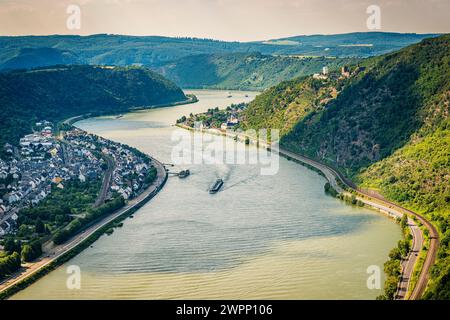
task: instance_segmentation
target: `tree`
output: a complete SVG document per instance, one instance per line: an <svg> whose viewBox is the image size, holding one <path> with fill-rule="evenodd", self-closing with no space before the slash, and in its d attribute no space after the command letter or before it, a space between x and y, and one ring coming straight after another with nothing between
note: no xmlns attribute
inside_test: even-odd
<svg viewBox="0 0 450 320"><path fill-rule="evenodd" d="M402 230L405 230L407 228L408 224L408 218L406 214L403 214L402 218L401 219L400 223Z"/></svg>
<svg viewBox="0 0 450 320"><path fill-rule="evenodd" d="M336 191L330 184L331 183L327 182L326 183L324 186L325 193L332 195L334 197L336 197L338 193Z"/></svg>
<svg viewBox="0 0 450 320"><path fill-rule="evenodd" d="M398 247L393 249L392 249L389 254L389 258L395 260L400 260L402 256L401 251Z"/></svg>
<svg viewBox="0 0 450 320"><path fill-rule="evenodd" d="M187 119L186 116L183 115L180 119L177 120L177 123L182 123L186 122Z"/></svg>
<svg viewBox="0 0 450 320"><path fill-rule="evenodd" d="M395 294L397 290L398 280L398 278L394 276L389 276L386 280L384 289L386 298L390 300L392 300L395 298Z"/></svg>
<svg viewBox="0 0 450 320"><path fill-rule="evenodd" d="M21 265L21 261L19 253L15 252L3 258L0 258L0 279L2 279L7 275L11 274L19 269Z"/></svg>
<svg viewBox="0 0 450 320"><path fill-rule="evenodd" d="M29 244L25 244L22 249L21 254L22 260L25 262L29 262L34 260L39 257L42 253L42 247L40 241L36 240Z"/></svg>
<svg viewBox="0 0 450 320"><path fill-rule="evenodd" d="M403 257L407 256L410 250L410 244L408 240L400 240L398 243L398 247L400 252Z"/></svg>
<svg viewBox="0 0 450 320"><path fill-rule="evenodd" d="M41 219L39 218L38 218L35 223L35 232L39 234L45 233L45 226Z"/></svg>
<svg viewBox="0 0 450 320"><path fill-rule="evenodd" d="M27 262L28 262L32 261L34 256L32 247L28 244L25 244L22 248L21 257L22 261Z"/></svg>
<svg viewBox="0 0 450 320"><path fill-rule="evenodd" d="M21 224L18 229L17 234L20 237L24 237L28 235L29 231L29 229L27 225L25 224ZM21 252L19 251L21 250L17 251L17 252Z"/></svg>
<svg viewBox="0 0 450 320"><path fill-rule="evenodd" d="M9 238L5 241L4 246L4 250L8 253L6 254L11 254L15 252L20 253L21 251L21 245L20 241L16 241L12 238Z"/></svg>
<svg viewBox="0 0 450 320"><path fill-rule="evenodd" d="M65 229L58 231L55 235L53 239L54 244L58 245L64 243L70 236L69 232Z"/></svg>

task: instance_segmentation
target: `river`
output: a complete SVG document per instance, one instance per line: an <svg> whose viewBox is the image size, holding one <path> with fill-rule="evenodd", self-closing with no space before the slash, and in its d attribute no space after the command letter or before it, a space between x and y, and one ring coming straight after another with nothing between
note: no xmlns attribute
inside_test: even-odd
<svg viewBox="0 0 450 320"><path fill-rule="evenodd" d="M11 298L15 299L373 299L382 293L381 289L369 289L366 284L369 266L379 266L381 271L390 251L402 237L399 226L382 214L368 209L350 206L325 194L323 188L326 180L316 173L290 161L280 158L278 174L261 176L258 164L223 165L195 165L169 168L174 171L189 167L192 173L186 180L171 176L161 192L111 235L104 235L90 247L64 265ZM174 143L171 139L175 121L183 115L202 112L214 107L224 108L230 104L252 100L256 94L252 92L232 92L232 98L227 97L228 92L208 90L186 90L197 95L200 101L194 104L142 111L126 114L122 118L102 117L80 121L76 125L88 131L135 147L166 163L172 163L171 153ZM66 283L69 276L66 271L69 265L79 266L81 271L81 289L68 289ZM224 190L214 195L208 194L208 189L218 176L225 179ZM255 152L255 147L249 146L250 152Z"/></svg>

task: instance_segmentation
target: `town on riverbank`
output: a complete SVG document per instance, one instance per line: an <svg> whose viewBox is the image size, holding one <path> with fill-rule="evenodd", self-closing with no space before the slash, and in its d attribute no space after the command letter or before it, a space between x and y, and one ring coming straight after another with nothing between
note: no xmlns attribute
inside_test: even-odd
<svg viewBox="0 0 450 320"><path fill-rule="evenodd" d="M0 282L5 281L14 276L21 267L30 268L36 259L51 252L57 246L64 243L97 220L124 207L126 203L140 196L153 182L157 177L157 172L152 159L134 148L99 137L67 124L55 125L48 120L36 122L32 133L21 138L18 146L4 145L4 159L0 161Z"/></svg>

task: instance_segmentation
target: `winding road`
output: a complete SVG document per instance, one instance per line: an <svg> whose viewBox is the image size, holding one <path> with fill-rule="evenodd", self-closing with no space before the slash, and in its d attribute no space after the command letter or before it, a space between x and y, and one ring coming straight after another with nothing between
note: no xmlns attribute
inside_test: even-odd
<svg viewBox="0 0 450 320"><path fill-rule="evenodd" d="M339 186L338 179L348 188L356 192L356 198L364 203L381 211L395 218L400 218L406 213L408 217L408 224L413 240L413 244L408 257L402 261L401 266L402 272L397 293L395 298L399 300L409 299L412 300L417 300L421 298L426 288L428 282L430 270L435 261L439 245L439 236L435 227L427 220L422 216L417 213L402 207L394 203L375 196L357 188L340 174L339 172L332 168L307 157L296 154L278 147L275 150L272 146L272 151L278 151L280 154L310 165L320 170L325 176L331 185L339 192L345 191ZM429 231L430 239L430 245L426 254L425 261L423 265L418 279L412 291L410 287L410 283L414 270L417 261L424 244L424 239L423 232L417 224L411 217L416 217L419 222ZM407 293L411 290L409 297Z"/></svg>

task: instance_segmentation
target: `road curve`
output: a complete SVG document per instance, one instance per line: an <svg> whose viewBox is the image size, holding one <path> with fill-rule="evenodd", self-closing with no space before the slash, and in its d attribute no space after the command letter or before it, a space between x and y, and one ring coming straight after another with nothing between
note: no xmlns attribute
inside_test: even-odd
<svg viewBox="0 0 450 320"><path fill-rule="evenodd" d="M244 134L224 132L212 129L195 129L183 124L177 124L178 127L192 131L196 130L211 134L224 136L241 141L248 139L252 143L284 156L312 166L321 171L334 189L340 193L345 191L337 181L341 181L346 188L353 190L356 194L357 199L390 215L396 218L407 214L408 218L408 223L413 239L413 245L407 258L402 261L401 265L402 269L402 273L397 292L396 299L402 300L407 298L410 282L418 256L423 247L424 238L422 231L416 223L411 217L416 217L421 224L426 227L429 232L430 238L430 245L417 282L408 298L411 300L417 300L421 298L427 286L430 270L436 259L437 253L439 246L439 235L435 227L424 217L417 213L402 207L394 203L360 189L351 181L343 176L338 170L305 156L294 153L282 148L277 144L270 145L263 141L258 141L253 137Z"/></svg>
<svg viewBox="0 0 450 320"><path fill-rule="evenodd" d="M396 298L400 300L405 299L409 288L410 282L418 256L423 247L423 236L422 231L411 217L416 217L419 222L428 229L430 237L430 245L426 255L425 261L416 284L413 289L409 297L410 300L417 300L421 298L426 288L428 282L430 270L436 259L437 253L439 246L439 235L435 227L425 218L417 213L402 207L394 203L371 194L363 190L358 189L354 184L350 182L336 170L328 166L307 157L296 154L278 147L277 151L281 154L313 166L322 171L327 179L333 187L336 186L340 187L336 191L341 192L342 190L337 182L338 179L348 188L356 192L361 197L358 197L361 201L378 208L392 215L393 214L398 217L404 214L408 214L408 224L410 228L413 239L413 245L411 251L406 259L402 261L402 273Z"/></svg>
<svg viewBox="0 0 450 320"><path fill-rule="evenodd" d="M425 291L426 287L428 283L429 275L431 268L436 260L437 254L439 247L439 234L437 230L432 223L431 223L425 218L419 214L410 210L406 209L391 202L384 200L388 203L393 207L401 210L408 215L416 217L419 222L428 230L429 234L430 243L423 266L416 284L411 293L409 297L410 300L416 300L420 299Z"/></svg>

